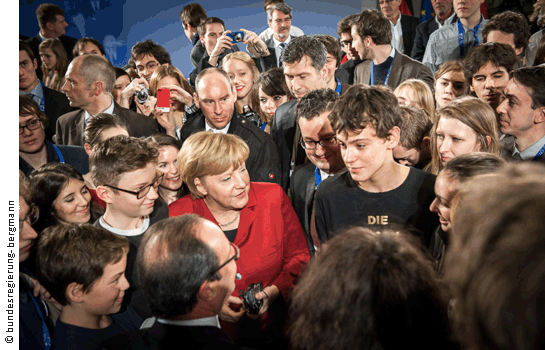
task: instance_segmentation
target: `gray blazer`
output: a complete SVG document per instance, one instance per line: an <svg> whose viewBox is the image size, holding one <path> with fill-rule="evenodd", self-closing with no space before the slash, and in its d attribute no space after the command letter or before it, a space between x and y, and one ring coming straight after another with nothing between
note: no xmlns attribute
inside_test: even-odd
<svg viewBox="0 0 545 350"><path fill-rule="evenodd" d="M393 89L394 89L404 81L412 78L421 80L428 84L433 93L434 81L434 77L429 67L403 54L396 50L396 52L388 78L387 85ZM370 84L371 66L373 61L367 60L355 67L354 78L354 84Z"/></svg>

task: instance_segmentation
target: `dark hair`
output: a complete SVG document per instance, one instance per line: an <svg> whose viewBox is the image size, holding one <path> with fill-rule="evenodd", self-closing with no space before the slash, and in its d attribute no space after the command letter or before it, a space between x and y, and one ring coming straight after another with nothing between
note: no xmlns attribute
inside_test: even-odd
<svg viewBox="0 0 545 350"><path fill-rule="evenodd" d="M317 117L321 114L332 109L339 96L336 92L330 89L318 89L310 92L303 96L297 104L295 114L296 112L296 123L302 118L309 120L311 120Z"/></svg>
<svg viewBox="0 0 545 350"><path fill-rule="evenodd" d="M485 44L481 44L471 49L469 53L465 58L463 62L464 70L464 75L468 83L472 86L472 81L473 77L479 70L481 68L490 62L495 67L504 67L507 71L509 73L515 68L518 62L518 59L514 50L512 47L506 44L494 43L487 43Z"/></svg>
<svg viewBox="0 0 545 350"><path fill-rule="evenodd" d="M525 86L532 99L532 104L531 108L534 109L545 106L545 67L541 66L537 66L533 67L525 67L517 69L512 72L512 78L524 86Z"/></svg>
<svg viewBox="0 0 545 350"><path fill-rule="evenodd" d="M206 25L216 23L218 23L222 25L225 30L225 26L224 21L217 17L209 17L203 20L202 20L197 29L199 36L199 37L203 37L206 35L207 31Z"/></svg>
<svg viewBox="0 0 545 350"><path fill-rule="evenodd" d="M77 41L73 49L73 57L76 57L80 55L80 51L84 49L85 46L89 43L93 44L94 45L98 48L102 55L105 55L105 51L103 45L97 40L93 38L89 37L83 37Z"/></svg>
<svg viewBox="0 0 545 350"><path fill-rule="evenodd" d="M351 32L351 28L352 24L356 21L359 16L359 14L352 14L340 20L337 25L337 35L340 37L342 33L348 32L349 33Z"/></svg>
<svg viewBox="0 0 545 350"><path fill-rule="evenodd" d="M210 247L197 236L204 222L202 218L195 214L185 214L183 215L162 220L151 226L144 235L137 256L137 264L138 278L153 314L155 316L167 318L174 316L184 315L192 311L197 303L197 296L201 285L206 281L212 281L221 279L220 275L212 273L219 267L218 257Z"/></svg>
<svg viewBox="0 0 545 350"><path fill-rule="evenodd" d="M23 94L19 94L19 116L25 116L36 115L41 123L45 126L47 119L46 113L42 112L38 104L34 101L32 97Z"/></svg>
<svg viewBox="0 0 545 350"><path fill-rule="evenodd" d="M26 51L27 54L32 62L31 63L32 65L35 58L34 54L31 47L26 43L22 41L19 41L19 51Z"/></svg>
<svg viewBox="0 0 545 350"><path fill-rule="evenodd" d="M464 182L478 175L489 174L496 171L507 163L499 156L494 154L483 152L473 152L461 155L454 158L447 163L441 173L446 175L450 179L455 180L460 182Z"/></svg>
<svg viewBox="0 0 545 350"><path fill-rule="evenodd" d="M326 51L326 52L333 56L336 60L336 67L339 67L342 59L341 50L341 48L338 40L336 40L333 36L327 35L321 34L323 35L316 35L313 37L317 39L325 45Z"/></svg>
<svg viewBox="0 0 545 350"><path fill-rule="evenodd" d="M181 145L179 141L173 137L169 135L165 134L157 133L149 137L150 140L156 144L155 148L159 149L165 147L172 146L170 147L175 147L178 151L181 149Z"/></svg>
<svg viewBox="0 0 545 350"><path fill-rule="evenodd" d="M154 57L158 61L160 65L167 64L171 65L171 59L169 54L161 45L157 44L150 39L148 39L142 42L139 42L132 47L131 52L131 56L130 60L134 63L142 58L147 55Z"/></svg>
<svg viewBox="0 0 545 350"><path fill-rule="evenodd" d="M533 64L533 66L537 66L542 64L545 63L545 35L543 35L538 44L535 57Z"/></svg>
<svg viewBox="0 0 545 350"><path fill-rule="evenodd" d="M368 35L376 45L384 45L391 44L392 38L392 34L390 22L383 13L375 9L371 10L367 9L360 13L358 17L353 23L356 27L357 33L363 41Z"/></svg>
<svg viewBox="0 0 545 350"><path fill-rule="evenodd" d="M82 60L77 73L82 76L87 87L89 88L92 83L96 81L101 81L104 85L104 91L110 93L112 92L115 85L115 72L111 63L104 57L96 55L84 55L73 60L71 64L76 60Z"/></svg>
<svg viewBox="0 0 545 350"><path fill-rule="evenodd" d="M64 305L70 304L66 294L67 287L72 283L82 284L83 292L88 293L102 276L107 265L118 263L129 250L129 242L127 238L98 227L88 224L79 225L75 224L55 226L41 233L37 244L36 265L36 273L39 281L59 304Z"/></svg>
<svg viewBox="0 0 545 350"><path fill-rule="evenodd" d="M264 8L265 12L267 10L267 6L271 5L272 4L282 3L285 1L283 0L264 0Z"/></svg>
<svg viewBox="0 0 545 350"><path fill-rule="evenodd" d="M19 196L20 196L24 199L27 204L28 205L29 205L33 203L33 197L32 192L30 187L30 183L27 177L22 170L19 170Z"/></svg>
<svg viewBox="0 0 545 350"><path fill-rule="evenodd" d="M308 266L293 292L293 299L289 311L289 335L293 349L396 349L413 346L423 349L448 349L449 328L445 303L430 260L426 256L417 239L404 233L385 230L374 232L367 228L355 227L335 236Z"/></svg>
<svg viewBox="0 0 545 350"><path fill-rule="evenodd" d="M274 11L279 11L286 15L289 15L290 19L292 18L292 9L288 5L283 2L279 2L271 6L267 12L267 22L271 22Z"/></svg>
<svg viewBox="0 0 545 350"><path fill-rule="evenodd" d="M390 89L382 86L375 86L361 85L357 84L350 87L336 102L329 116L330 121L333 129L337 134L361 131L370 125L376 132L377 138L386 139L390 134L390 130L395 126L399 126L401 122L400 111L397 99Z"/></svg>
<svg viewBox="0 0 545 350"><path fill-rule="evenodd" d="M544 166L533 162L506 165L495 174L479 176L464 184L464 189L460 191L454 212L452 241L446 259L446 280L456 301L453 318L458 336L467 348L478 350L485 349L507 349L511 350L538 349L545 347L543 335L545 328L542 297L545 292L542 281L545 277L545 215L545 183L543 179Z"/></svg>
<svg viewBox="0 0 545 350"><path fill-rule="evenodd" d="M284 49L282 53L282 62L290 64L293 63L300 62L305 55L311 59L311 66L315 68L318 73L319 73L326 63L327 57L327 52L324 45L320 41L313 37L306 35L292 38L288 44Z"/></svg>
<svg viewBox="0 0 545 350"><path fill-rule="evenodd" d="M201 21L207 18L207 13L201 5L197 3L192 3L185 5L179 16L182 23L185 29L188 24L195 28L197 28Z"/></svg>
<svg viewBox="0 0 545 350"><path fill-rule="evenodd" d="M47 23L56 22L56 15L64 16L66 12L56 5L49 3L44 3L40 4L36 10L36 14L39 26L42 29L46 28Z"/></svg>
<svg viewBox="0 0 545 350"><path fill-rule="evenodd" d="M507 10L494 15L486 24L483 30L482 34L484 42L488 42L488 36L491 31L501 31L504 35L513 34L514 36L514 40L515 48L525 49L528 45L530 34L530 28L526 19L522 14Z"/></svg>
<svg viewBox="0 0 545 350"><path fill-rule="evenodd" d="M58 218L53 204L61 192L68 184L71 179L84 182L82 175L71 165L63 163L47 163L38 168L29 175L30 182L35 204L40 208L40 213L39 218L34 227L38 233L48 227L58 225L60 222ZM90 222L94 222L100 215L102 210L96 206L92 206Z"/></svg>
<svg viewBox="0 0 545 350"><path fill-rule="evenodd" d="M270 96L278 96L276 95L290 96L291 94L286 82L283 72L283 68L274 67L261 74L260 78L254 86L262 89L264 93Z"/></svg>
<svg viewBox="0 0 545 350"><path fill-rule="evenodd" d="M157 149L150 147L146 141L135 137L128 137L121 135L117 135L102 142L95 146L92 151L89 158L92 181L97 186L101 186L107 184L113 186L117 186L122 174L145 168L150 163L156 163L158 154ZM112 189L115 194L118 190Z"/></svg>
<svg viewBox="0 0 545 350"><path fill-rule="evenodd" d="M129 132L129 127L128 123L124 120L113 114L104 113L100 113L96 115L89 118L85 127L84 136L84 142L90 145L91 149L101 141L101 134L106 130L111 128L118 127L122 128Z"/></svg>
<svg viewBox="0 0 545 350"><path fill-rule="evenodd" d="M131 81L130 76L124 69L118 67L114 67L115 77L116 81L119 77L127 75Z"/></svg>
<svg viewBox="0 0 545 350"><path fill-rule="evenodd" d="M400 122L399 127L401 131L399 144L409 150L415 148L421 151L421 145L424 137L428 136L433 125L431 121L424 110L418 107L412 106L400 106Z"/></svg>

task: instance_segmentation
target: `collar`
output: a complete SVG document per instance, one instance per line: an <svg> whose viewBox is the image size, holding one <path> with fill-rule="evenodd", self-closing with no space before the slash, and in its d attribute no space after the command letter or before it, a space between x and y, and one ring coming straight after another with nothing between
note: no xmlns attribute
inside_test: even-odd
<svg viewBox="0 0 545 350"><path fill-rule="evenodd" d="M517 154L515 153L520 153L521 158L524 160L532 160L541 149L541 148L545 146L545 136L542 137L542 138L532 145L523 151L522 152L517 149L516 143L515 143L513 151L513 155Z"/></svg>
<svg viewBox="0 0 545 350"><path fill-rule="evenodd" d="M464 32L475 29L473 28L469 28L462 24L462 25ZM475 26L480 26L482 23L484 19L484 17L481 13L481 17L479 23ZM483 27L479 27L479 31L481 31L485 28ZM457 22L461 21L459 17L456 23L459 23Z"/></svg>
<svg viewBox="0 0 545 350"><path fill-rule="evenodd" d="M394 25L392 21L390 21L392 27L401 27L401 21L402 15L400 11L399 12L398 17L399 15L397 23Z"/></svg>
<svg viewBox="0 0 545 350"><path fill-rule="evenodd" d="M38 83L35 88L28 93L33 95L32 97L36 96L37 97L40 99L43 99L44 97L44 91L42 87L42 83L38 78ZM19 94L29 94L20 90L19 90Z"/></svg>
<svg viewBox="0 0 545 350"><path fill-rule="evenodd" d="M200 39L199 36L198 32L196 33L195 33L192 39L192 43L194 47Z"/></svg>
<svg viewBox="0 0 545 350"><path fill-rule="evenodd" d="M220 129L215 129L210 126L206 120L206 117L205 120L205 131L213 131L211 132L218 133L227 134L228 132L229 127L231 123L232 119L231 120L224 128Z"/></svg>
<svg viewBox="0 0 545 350"><path fill-rule="evenodd" d="M41 31L39 31L38 35L41 41L44 41L48 39L42 35Z"/></svg>
<svg viewBox="0 0 545 350"><path fill-rule="evenodd" d="M169 319L157 318L157 322L168 325L183 326L209 326L216 327L221 329L219 321L217 314L216 316L190 320L175 320Z"/></svg>
<svg viewBox="0 0 545 350"><path fill-rule="evenodd" d="M127 230L117 229L104 222L103 216L101 216L99 220L99 223L101 227L111 232L125 237L136 236L140 235L146 232L149 227L150 223L150 221L149 216L145 216L143 224L141 227L129 230Z"/></svg>
<svg viewBox="0 0 545 350"><path fill-rule="evenodd" d="M111 103L109 107L102 112L102 113L113 114L114 108L114 101L113 97L109 92L108 95L110 95L111 99ZM84 112L84 120L86 124L87 122L91 116L85 109Z"/></svg>
<svg viewBox="0 0 545 350"><path fill-rule="evenodd" d="M442 23L437 19L437 16L434 17L435 20L439 27L437 28L440 28L444 26L452 23L453 19L456 14L455 13L453 9L451 16L448 17L444 22L444 24L440 24Z"/></svg>
<svg viewBox="0 0 545 350"><path fill-rule="evenodd" d="M279 47L282 42L279 41L275 39L274 35L274 33L272 37L274 42L274 47L275 49L279 48ZM287 39L283 43L287 45L291 40L291 34L289 34Z"/></svg>

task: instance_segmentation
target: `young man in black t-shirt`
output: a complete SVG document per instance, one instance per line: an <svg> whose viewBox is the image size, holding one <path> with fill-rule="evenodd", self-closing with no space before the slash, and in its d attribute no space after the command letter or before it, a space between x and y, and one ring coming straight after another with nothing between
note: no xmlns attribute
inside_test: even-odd
<svg viewBox="0 0 545 350"><path fill-rule="evenodd" d="M400 141L400 111L396 98L390 90L381 86L354 85L336 102L329 116L330 121L341 148L341 153L348 172L325 180L317 190L315 208L316 228L319 239L323 243L349 226L397 226L404 227L421 239L426 245L438 223L437 217L429 211L429 206L434 198L434 190L435 176L416 169L398 164L394 160L392 152Z"/></svg>

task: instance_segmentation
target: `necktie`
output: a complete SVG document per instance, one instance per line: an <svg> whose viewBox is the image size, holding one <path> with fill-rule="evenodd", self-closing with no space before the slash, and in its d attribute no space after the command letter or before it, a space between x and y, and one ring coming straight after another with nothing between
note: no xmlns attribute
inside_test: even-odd
<svg viewBox="0 0 545 350"><path fill-rule="evenodd" d="M285 43L281 43L279 44L280 48L280 51L279 66L281 68L283 67L282 58L282 54L284 47L285 49L286 44Z"/></svg>

